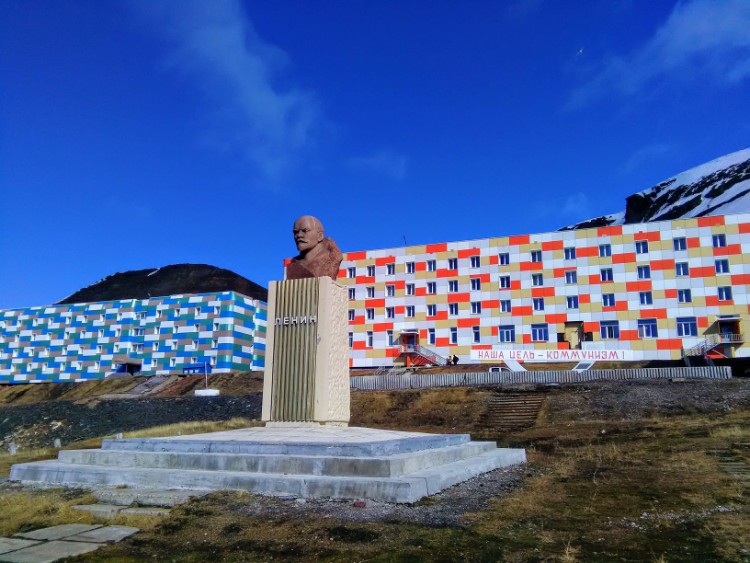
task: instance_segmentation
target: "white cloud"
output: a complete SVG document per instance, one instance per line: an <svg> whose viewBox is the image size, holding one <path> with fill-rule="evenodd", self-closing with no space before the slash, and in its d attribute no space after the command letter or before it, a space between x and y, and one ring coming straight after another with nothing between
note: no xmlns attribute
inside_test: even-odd
<svg viewBox="0 0 750 563"><path fill-rule="evenodd" d="M686 81L710 77L723 82L735 83L750 77L750 0L693 0L678 3L666 21L644 45L627 55L607 59L592 80L574 92L568 103L569 107L578 107L613 92L626 96L640 93L666 79L676 79Z"/></svg>
<svg viewBox="0 0 750 563"><path fill-rule="evenodd" d="M590 207L589 196L582 192L576 192L567 197L559 211L561 215L575 218L584 217L589 217L590 213L589 209Z"/></svg>
<svg viewBox="0 0 750 563"><path fill-rule="evenodd" d="M371 155L360 157L352 157L348 162L351 167L355 169L378 173L395 180L400 181L405 178L407 170L407 158L403 155L398 154L388 150L384 150Z"/></svg>
<svg viewBox="0 0 750 563"><path fill-rule="evenodd" d="M156 25L158 33L163 34L172 44L168 59L171 66L195 80L195 85L207 93L216 110L213 114L222 116L221 131L226 145L245 154L265 177L271 179L279 176L312 141L312 135L320 120L317 102L313 94L289 86L281 87L277 81L289 62L286 53L259 36L238 0L183 0L176 2L150 0L136 3L137 9Z"/></svg>
<svg viewBox="0 0 750 563"><path fill-rule="evenodd" d="M621 173L628 174L639 169L645 163L659 159L666 155L673 153L675 148L673 145L665 143L656 143L649 145L643 146L632 153L627 159L621 168Z"/></svg>

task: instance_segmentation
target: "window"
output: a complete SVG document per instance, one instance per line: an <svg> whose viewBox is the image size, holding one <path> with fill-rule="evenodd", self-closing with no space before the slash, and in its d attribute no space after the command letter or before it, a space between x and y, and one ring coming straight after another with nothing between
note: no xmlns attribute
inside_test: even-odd
<svg viewBox="0 0 750 563"><path fill-rule="evenodd" d="M470 262L471 268L479 268L480 266L480 257L478 256L473 256L470 258Z"/></svg>
<svg viewBox="0 0 750 563"><path fill-rule="evenodd" d="M570 309L578 309L579 307L579 297L577 296L568 296L567 299L567 308Z"/></svg>
<svg viewBox="0 0 750 563"><path fill-rule="evenodd" d="M675 270L676 276L688 276L689 274L689 270L688 263L686 262L678 262L676 263L675 264Z"/></svg>
<svg viewBox="0 0 750 563"><path fill-rule="evenodd" d="M613 270L610 268L602 268L600 271L600 276L601 282L609 282L613 281Z"/></svg>
<svg viewBox="0 0 750 563"><path fill-rule="evenodd" d="M635 246L637 255L638 254L643 254L648 253L648 241L646 240L642 240L640 241L636 241Z"/></svg>
<svg viewBox="0 0 750 563"><path fill-rule="evenodd" d="M510 288L511 284L510 276L501 276L499 279L499 285L500 289L506 289Z"/></svg>
<svg viewBox="0 0 750 563"><path fill-rule="evenodd" d="M725 286L721 287L718 287L718 301L728 301L732 300L732 288L729 286Z"/></svg>
<svg viewBox="0 0 750 563"><path fill-rule="evenodd" d="M428 341L430 345L434 345L435 343L435 329L431 328L429 329L428 330Z"/></svg>
<svg viewBox="0 0 750 563"><path fill-rule="evenodd" d="M386 318L391 319L395 318L395 308L393 307L386 307Z"/></svg>
<svg viewBox="0 0 750 563"><path fill-rule="evenodd" d="M436 282L428 282L427 285L427 293L430 294L435 294L436 292Z"/></svg>
<svg viewBox="0 0 750 563"><path fill-rule="evenodd" d="M643 305L651 305L653 302L652 298L652 294L649 290L644 292L640 292L639 295L640 304Z"/></svg>
<svg viewBox="0 0 750 563"><path fill-rule="evenodd" d="M619 339L619 321L601 321L600 324L601 334L601 338L607 340L615 339Z"/></svg>
<svg viewBox="0 0 750 563"><path fill-rule="evenodd" d="M407 263L406 264L406 272L407 274L411 274L415 273L415 262L409 262Z"/></svg>
<svg viewBox="0 0 750 563"><path fill-rule="evenodd" d="M355 311L351 309L348 312L348 320L350 321L354 321L355 315Z"/></svg>
<svg viewBox="0 0 750 563"><path fill-rule="evenodd" d="M532 251L531 252L531 262L537 263L542 262L542 251L540 250L534 250Z"/></svg>
<svg viewBox="0 0 750 563"><path fill-rule="evenodd" d="M175 367L176 365L176 358L170 358L170 367Z"/></svg>
<svg viewBox="0 0 750 563"><path fill-rule="evenodd" d="M692 302L691 290L689 289L682 289L678 290L678 302L681 303L688 303Z"/></svg>
<svg viewBox="0 0 750 563"><path fill-rule="evenodd" d="M427 271L432 272L436 271L436 260L428 260L427 263Z"/></svg>
<svg viewBox="0 0 750 563"><path fill-rule="evenodd" d="M395 296L395 285L391 284L387 284L389 285L386 285L386 296L391 297Z"/></svg>
<svg viewBox="0 0 750 563"><path fill-rule="evenodd" d="M159 347L159 342L154 342L152 346L152 350L154 351L158 351ZM215 342L219 342L217 341L215 340Z"/></svg>
<svg viewBox="0 0 750 563"><path fill-rule="evenodd" d="M368 265L367 268L367 276L370 277L374 277L375 275L375 266L373 265Z"/></svg>
<svg viewBox="0 0 750 563"><path fill-rule="evenodd" d="M545 322L544 324L531 324L531 340L534 342L545 342L549 340L548 326Z"/></svg>
<svg viewBox="0 0 750 563"><path fill-rule="evenodd" d="M576 284L577 282L577 272L573 270L570 270L565 272L565 283L568 284Z"/></svg>
<svg viewBox="0 0 750 563"><path fill-rule="evenodd" d="M459 314L459 308L458 303L450 303L449 306L449 314L454 316Z"/></svg>
<svg viewBox="0 0 750 563"><path fill-rule="evenodd" d="M219 344L219 340L217 339L212 339L212 349L217 349Z"/></svg>
<svg viewBox="0 0 750 563"><path fill-rule="evenodd" d="M352 348L353 342L353 334L354 333L350 332L348 333L349 347L350 348Z"/></svg>
<svg viewBox="0 0 750 563"><path fill-rule="evenodd" d="M574 260L576 257L576 249L573 247L568 247L564 248L564 256L565 260Z"/></svg>
<svg viewBox="0 0 750 563"><path fill-rule="evenodd" d="M536 311L543 311L544 309L544 298L533 298L533 310Z"/></svg>
<svg viewBox="0 0 750 563"><path fill-rule="evenodd" d="M476 291L481 290L481 279L479 278L471 278L471 290L472 290Z"/></svg>
<svg viewBox="0 0 750 563"><path fill-rule="evenodd" d="M499 253L498 256L500 265L509 265L510 263L509 257L509 253Z"/></svg>
<svg viewBox="0 0 750 563"><path fill-rule="evenodd" d="M373 346L373 332L371 331L367 331L366 336L366 344L368 348L372 348Z"/></svg>
<svg viewBox="0 0 750 563"><path fill-rule="evenodd" d="M427 316L433 317L436 316L437 310L436 305L434 304L428 304L427 307Z"/></svg>
<svg viewBox="0 0 750 563"><path fill-rule="evenodd" d="M480 331L480 327L478 326L474 326L473 329L473 342L475 343L479 343L481 338Z"/></svg>
<svg viewBox="0 0 750 563"><path fill-rule="evenodd" d="M686 250L687 247L686 242L686 238L684 237L673 238L673 247L675 251L681 251Z"/></svg>
<svg viewBox="0 0 750 563"><path fill-rule="evenodd" d="M366 292L367 298L374 298L375 296L375 289L373 286L369 286L366 288Z"/></svg>
<svg viewBox="0 0 750 563"><path fill-rule="evenodd" d="M729 261L726 259L720 259L715 261L715 266L716 274L724 274L729 273Z"/></svg>
<svg viewBox="0 0 750 563"><path fill-rule="evenodd" d="M716 234L712 236L712 241L714 249L715 248L726 247L726 236L723 234Z"/></svg>
<svg viewBox="0 0 750 563"><path fill-rule="evenodd" d="M603 244L599 245L599 256L602 257L610 257L611 255L611 245L609 244Z"/></svg>
<svg viewBox="0 0 750 563"><path fill-rule="evenodd" d="M411 318L415 317L415 306L406 306L405 310L406 312L406 317Z"/></svg>
<svg viewBox="0 0 750 563"><path fill-rule="evenodd" d="M481 302L478 302L474 301L476 302L471 302L471 314L476 315L481 314L482 310L482 306Z"/></svg>
<svg viewBox="0 0 750 563"><path fill-rule="evenodd" d="M348 288L348 296L350 300L354 300L355 299L356 291L354 287L350 287L352 288Z"/></svg>
<svg viewBox="0 0 750 563"><path fill-rule="evenodd" d="M415 295L415 284L411 283L413 284L406 284L405 289L406 287L406 295Z"/></svg>
<svg viewBox="0 0 750 563"><path fill-rule="evenodd" d="M367 308L366 311L366 316L367 320L374 320L375 314L374 308Z"/></svg>
<svg viewBox="0 0 750 563"><path fill-rule="evenodd" d="M504 343L515 342L515 327L512 325L503 325L498 327L498 338L499 342Z"/></svg>
<svg viewBox="0 0 750 563"><path fill-rule="evenodd" d="M450 330L450 343L453 344L457 344L457 328L455 327L451 327Z"/></svg>
<svg viewBox="0 0 750 563"><path fill-rule="evenodd" d="M395 264L393 263L389 263L385 265L387 270L386 273L388 275L395 275Z"/></svg>
<svg viewBox="0 0 750 563"><path fill-rule="evenodd" d="M456 270L458 267L458 262L457 258L450 258L448 261L448 269L452 270Z"/></svg>
<svg viewBox="0 0 750 563"><path fill-rule="evenodd" d="M694 337L698 335L696 317L687 317L679 318L679 316L676 320L677 326L677 332L678 336L683 337Z"/></svg>
<svg viewBox="0 0 750 563"><path fill-rule="evenodd" d="M139 353L141 353L143 350L143 344L135 344L134 348L134 352ZM193 345L197 348L197 344Z"/></svg>
<svg viewBox="0 0 750 563"><path fill-rule="evenodd" d="M638 266L637 269L637 275L638 279L651 279L650 266L646 265L643 266Z"/></svg>
<svg viewBox="0 0 750 563"><path fill-rule="evenodd" d="M449 280L449 292L454 293L458 291L458 281L456 280Z"/></svg>
<svg viewBox="0 0 750 563"><path fill-rule="evenodd" d="M509 313L512 312L511 304L511 300L501 300L500 303L501 312L505 313Z"/></svg>
<svg viewBox="0 0 750 563"><path fill-rule="evenodd" d="M539 286L543 285L543 274L539 273L534 273L536 274L532 274L532 285L535 286Z"/></svg>
<svg viewBox="0 0 750 563"><path fill-rule="evenodd" d="M656 319L640 319L637 324L638 326L638 333L640 338L657 338L658 336L657 322Z"/></svg>
<svg viewBox="0 0 750 563"><path fill-rule="evenodd" d="M147 317L147 313L145 312L139 312L137 315L137 319L140 320L145 320Z"/></svg>
<svg viewBox="0 0 750 563"><path fill-rule="evenodd" d="M356 268L354 267L349 267L347 270L347 277L352 279L356 277Z"/></svg>
<svg viewBox="0 0 750 563"><path fill-rule="evenodd" d="M394 337L393 330L388 330L386 331L387 341L389 346L393 346L394 344Z"/></svg>
<svg viewBox="0 0 750 563"><path fill-rule="evenodd" d="M192 347L193 349L197 349L199 344L199 341L194 339L193 341L192 339Z"/></svg>

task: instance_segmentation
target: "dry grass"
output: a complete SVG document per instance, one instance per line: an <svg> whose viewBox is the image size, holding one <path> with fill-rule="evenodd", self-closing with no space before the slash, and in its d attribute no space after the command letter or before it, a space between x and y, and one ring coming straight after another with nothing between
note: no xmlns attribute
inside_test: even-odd
<svg viewBox="0 0 750 563"><path fill-rule="evenodd" d="M379 428L396 428L404 430L412 430L446 432L473 432L480 424L480 419L486 411L490 399L494 393L490 390L475 388L452 388L444 389L384 391L374 392L352 392L352 425Z"/></svg>
<svg viewBox="0 0 750 563"><path fill-rule="evenodd" d="M0 520L0 536L7 536L17 533L60 524L81 523L91 523L95 521L90 514L72 509L73 505L94 503L95 499L91 495L80 491L71 493L58 490L42 490L44 491L22 492L3 491L0 495L0 511L3 516Z"/></svg>
<svg viewBox="0 0 750 563"><path fill-rule="evenodd" d="M159 426L131 432L123 433L123 438L136 438L161 437L207 433L253 427L262 424L256 420L241 418L234 418L224 421L202 421L188 422ZM5 477L9 475L11 465L21 463L52 459L57 456L57 451L53 448L43 448L45 449L19 450L15 455L11 455L7 452L0 452L0 477ZM76 442L62 449L87 449L100 447L102 438L93 438L87 440ZM115 436L106 436L103 438L112 438Z"/></svg>

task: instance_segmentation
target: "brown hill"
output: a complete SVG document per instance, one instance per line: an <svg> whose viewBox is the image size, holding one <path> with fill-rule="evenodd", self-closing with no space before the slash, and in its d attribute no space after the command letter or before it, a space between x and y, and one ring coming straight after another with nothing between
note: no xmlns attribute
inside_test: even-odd
<svg viewBox="0 0 750 563"><path fill-rule="evenodd" d="M233 291L254 299L267 301L267 289L229 270L203 264L176 264L163 267L129 271L113 274L92 285L81 289L56 304L64 304L107 301L126 299L144 299L161 296L180 294L195 294L228 291Z"/></svg>

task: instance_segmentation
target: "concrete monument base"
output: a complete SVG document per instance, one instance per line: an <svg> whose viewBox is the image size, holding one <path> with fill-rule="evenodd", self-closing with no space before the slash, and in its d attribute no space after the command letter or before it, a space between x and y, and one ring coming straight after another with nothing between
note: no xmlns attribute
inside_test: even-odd
<svg viewBox="0 0 750 563"><path fill-rule="evenodd" d="M359 428L322 426L301 428L265 427L187 436L142 439L104 440L100 450L60 450L58 460L18 464L12 467L10 477L12 481L81 487L92 486L126 486L136 489L245 490L256 494L308 498L369 499L386 502L411 503L493 469L525 462L525 451L521 449L498 449L493 442L471 442L468 435L444 435Z"/></svg>

